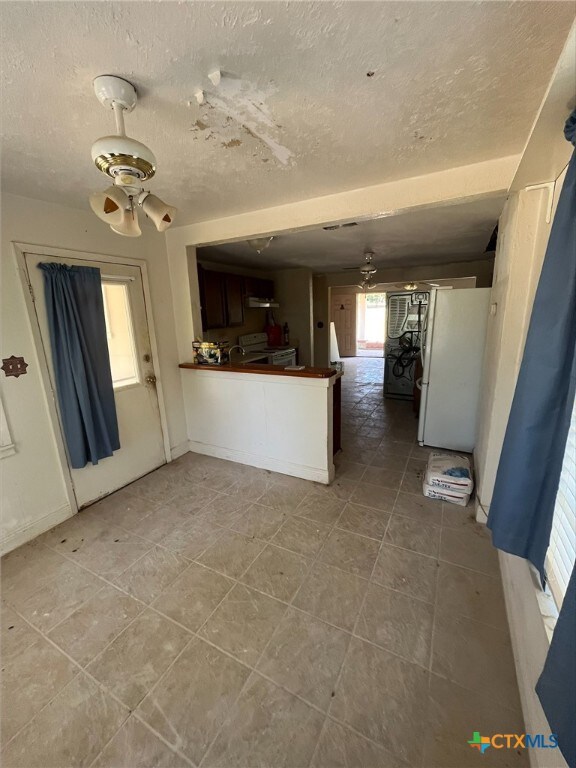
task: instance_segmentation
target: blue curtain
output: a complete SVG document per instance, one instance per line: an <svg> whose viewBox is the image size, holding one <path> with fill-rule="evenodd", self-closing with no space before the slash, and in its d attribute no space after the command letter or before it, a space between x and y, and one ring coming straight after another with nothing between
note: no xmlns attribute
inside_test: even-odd
<svg viewBox="0 0 576 768"><path fill-rule="evenodd" d="M534 564L545 583L544 561L549 542L554 508L576 388L576 153L573 152L556 211L534 303L522 361L500 459L488 521L495 547L527 559ZM576 109L565 125L565 137L574 144L576 133Z"/></svg>
<svg viewBox="0 0 576 768"><path fill-rule="evenodd" d="M570 768L576 768L576 569L575 567L566 592L559 618L557 622L544 668L536 687L537 692L548 720L552 732L557 735L562 753Z"/></svg>
<svg viewBox="0 0 576 768"><path fill-rule="evenodd" d="M111 456L120 446L115 404L107 341L100 272L97 268L73 266L55 263L40 263L39 267L43 272L50 338L60 413L71 466L75 468L82 468L89 462L96 465L100 459Z"/></svg>

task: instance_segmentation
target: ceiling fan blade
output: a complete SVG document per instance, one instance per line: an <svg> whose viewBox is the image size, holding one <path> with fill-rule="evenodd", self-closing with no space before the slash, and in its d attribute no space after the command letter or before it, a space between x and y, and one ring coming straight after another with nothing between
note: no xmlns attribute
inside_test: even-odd
<svg viewBox="0 0 576 768"><path fill-rule="evenodd" d="M350 270L361 271L363 267L367 265L365 264L361 264L360 266L348 267L342 267L341 270L344 271ZM372 262L371 262L370 266L376 271L383 269Z"/></svg>

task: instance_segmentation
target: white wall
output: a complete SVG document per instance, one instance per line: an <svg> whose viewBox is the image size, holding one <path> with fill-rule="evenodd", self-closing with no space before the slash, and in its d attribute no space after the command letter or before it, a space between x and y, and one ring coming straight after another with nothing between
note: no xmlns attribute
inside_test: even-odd
<svg viewBox="0 0 576 768"><path fill-rule="evenodd" d="M273 235L347 221L359 221L397 214L403 211L449 204L491 196L500 196L508 190L520 159L519 155L503 157L432 173L298 201L274 207L256 210L241 214L203 221L169 230L167 234L169 253L175 248L192 245L196 247L257 237Z"/></svg>
<svg viewBox="0 0 576 768"><path fill-rule="evenodd" d="M484 376L479 414L479 432L475 454L477 477L477 498L485 514L489 511L497 468L524 348L532 307L551 226L551 220L564 178L562 174L554 188L528 188L512 194L507 202L500 221L498 244L491 298L491 305L495 306L489 317L483 370ZM552 210L550 194L554 194Z"/></svg>
<svg viewBox="0 0 576 768"><path fill-rule="evenodd" d="M22 289L11 244L15 242L36 244L114 256L144 259L148 266L152 303L159 353L159 369L165 400L170 446L177 453L187 448L187 433L179 371L171 293L164 236L146 226L140 239L130 239L116 235L90 212L4 194L1 203L2 225L1 282L2 314L2 357L13 355L23 356L29 364L27 375L17 378L2 378L2 399L17 453L0 461L2 485L2 528L1 541L11 546L33 537L69 514L65 483L47 407Z"/></svg>
<svg viewBox="0 0 576 768"><path fill-rule="evenodd" d="M563 125L574 103L574 73L576 69L576 24L565 47L536 120L511 187L511 194L501 218L491 301L496 305L496 314L490 317L484 366L483 399L480 405L479 436L475 452L477 472L477 490L481 506L479 512L487 511L491 502L496 472L519 369L536 289L547 243L553 217L565 175L565 167L574 149L563 138ZM543 617L537 601L543 596L534 582L527 561L500 552L502 577L526 732L548 732L549 727L533 687L543 667L548 648ZM560 768L566 763L555 750L531 750L530 761L533 768Z"/></svg>
<svg viewBox="0 0 576 768"><path fill-rule="evenodd" d="M312 270L305 268L280 270L271 273L275 284L276 299L280 306L275 312L276 319L283 325L286 321L289 327L291 343L298 342L298 363L304 365L312 365L314 361L312 322Z"/></svg>
<svg viewBox="0 0 576 768"><path fill-rule="evenodd" d="M330 329L329 318L330 313L329 306L329 292L327 279L327 275L313 275L313 329L314 351L314 364L320 367L327 367L329 364Z"/></svg>

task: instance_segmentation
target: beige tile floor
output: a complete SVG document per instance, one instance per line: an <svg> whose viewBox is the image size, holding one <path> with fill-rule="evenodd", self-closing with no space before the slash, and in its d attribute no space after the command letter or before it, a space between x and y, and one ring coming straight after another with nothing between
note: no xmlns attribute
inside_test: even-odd
<svg viewBox="0 0 576 768"><path fill-rule="evenodd" d="M381 400L381 360L346 361L343 397L344 445L335 482L329 487L193 454L184 456L85 511L4 558L2 571L3 767L8 768L145 768L192 766L231 768L386 768L394 765L433 768L528 765L525 756L503 750L483 757L466 745L473 732L522 732L523 728L496 555L485 531L471 519L472 511L424 499L418 489L427 452L417 446L410 404Z"/></svg>

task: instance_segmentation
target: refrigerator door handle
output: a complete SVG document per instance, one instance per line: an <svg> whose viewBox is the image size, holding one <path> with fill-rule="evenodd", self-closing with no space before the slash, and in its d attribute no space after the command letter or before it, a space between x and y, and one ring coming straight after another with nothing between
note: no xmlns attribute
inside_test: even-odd
<svg viewBox="0 0 576 768"><path fill-rule="evenodd" d="M428 388L428 382L422 382L421 387L421 396L418 426L418 434L417 438L420 445L424 445L424 439L426 415Z"/></svg>
<svg viewBox="0 0 576 768"><path fill-rule="evenodd" d="M421 349L423 368L423 382L427 383L429 379L434 330L435 311L436 303L437 289L433 289L430 293L430 297L428 310L426 318L427 322L427 329Z"/></svg>

